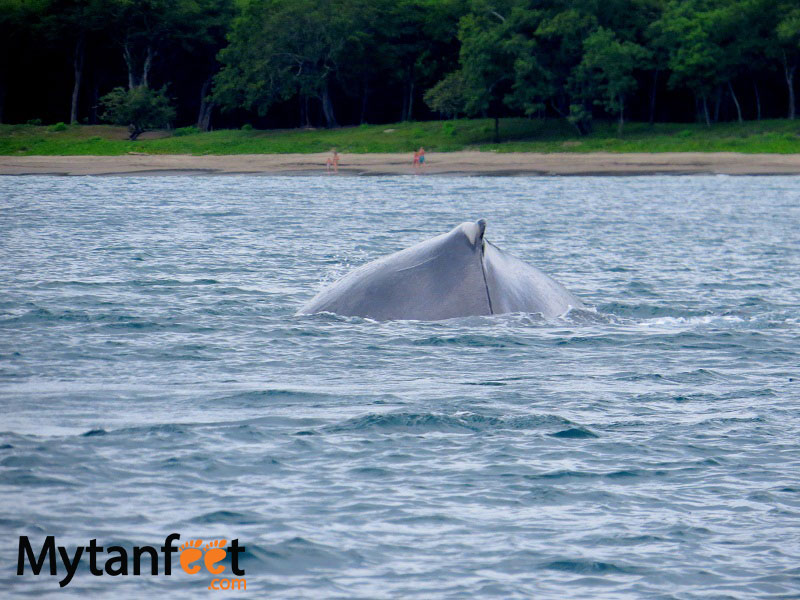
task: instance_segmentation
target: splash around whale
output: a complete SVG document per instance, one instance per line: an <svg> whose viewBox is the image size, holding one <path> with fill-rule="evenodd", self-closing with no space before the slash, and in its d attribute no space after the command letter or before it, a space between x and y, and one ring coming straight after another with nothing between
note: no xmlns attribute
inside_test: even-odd
<svg viewBox="0 0 800 600"><path fill-rule="evenodd" d="M297 314L328 312L346 316L357 316L381 321L392 320L416 320L433 321L459 317L489 315L517 312L540 313L547 318L557 317L572 308L583 308L583 303L560 284L541 271L505 253L484 238L486 221L482 219L476 222L464 222L450 231L364 265L352 271L323 290L300 309Z"/></svg>

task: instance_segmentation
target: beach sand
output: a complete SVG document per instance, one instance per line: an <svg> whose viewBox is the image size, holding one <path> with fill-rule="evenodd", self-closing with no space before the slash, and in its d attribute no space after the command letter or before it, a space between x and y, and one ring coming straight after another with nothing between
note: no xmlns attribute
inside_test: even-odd
<svg viewBox="0 0 800 600"><path fill-rule="evenodd" d="M587 153L559 153L547 154L525 153L464 152L428 153L422 173L426 175L487 175L502 176L525 175L611 175L696 174L765 175L800 174L800 155L717 153ZM153 155L133 154L121 156L0 156L0 175L151 175L202 174L327 175L324 163L329 153L307 154L208 155ZM414 175L411 153L393 154L342 154L339 175Z"/></svg>

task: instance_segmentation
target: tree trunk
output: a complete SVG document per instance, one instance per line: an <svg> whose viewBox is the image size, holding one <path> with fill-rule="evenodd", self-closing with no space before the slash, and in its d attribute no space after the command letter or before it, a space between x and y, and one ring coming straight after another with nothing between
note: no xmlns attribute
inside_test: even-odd
<svg viewBox="0 0 800 600"><path fill-rule="evenodd" d="M759 89L756 81L754 78L753 84L755 95L756 104L757 112L757 120L760 121L762 113L761 112L761 106Z"/></svg>
<svg viewBox="0 0 800 600"><path fill-rule="evenodd" d="M793 82L796 66L797 65L789 66L785 53L783 54L784 61L784 72L788 90L788 99L789 103L788 108L788 119L793 120L796 114L795 99L795 95Z"/></svg>
<svg viewBox="0 0 800 600"><path fill-rule="evenodd" d="M78 123L78 107L81 83L85 58L85 36L82 34L77 40L73 59L74 81L71 103L70 122L72 124Z"/></svg>
<svg viewBox="0 0 800 600"><path fill-rule="evenodd" d="M90 106L89 111L89 123L93 125L98 123L98 114L97 116L99 100L99 85L97 79L97 74L95 71L92 78L92 89Z"/></svg>
<svg viewBox="0 0 800 600"><path fill-rule="evenodd" d="M618 135L621 136L623 132L624 118L624 97L621 93L619 97L620 111L618 125Z"/></svg>
<svg viewBox="0 0 800 600"><path fill-rule="evenodd" d="M211 117L215 104L212 102L206 102L202 108L200 112L197 126L200 131L206 132L211 130Z"/></svg>
<svg viewBox="0 0 800 600"><path fill-rule="evenodd" d="M406 69L403 90L403 101L401 121L408 121L412 119L413 103L414 77L414 71L413 64Z"/></svg>
<svg viewBox="0 0 800 600"><path fill-rule="evenodd" d="M713 121L715 123L719 121L719 116L722 98L722 92L721 87L718 86L716 89L715 98L714 112Z"/></svg>
<svg viewBox="0 0 800 600"><path fill-rule="evenodd" d="M707 96L704 94L702 97L702 105L703 107L706 124L706 125L710 127L711 123L708 107L707 100Z"/></svg>
<svg viewBox="0 0 800 600"><path fill-rule="evenodd" d="M125 61L128 73L128 88L131 90L137 87L138 83L135 72L134 60L130 48L128 41L123 44L123 57Z"/></svg>
<svg viewBox="0 0 800 600"><path fill-rule="evenodd" d="M155 54L152 50L151 46L148 45L147 48L145 60L143 64L142 73L141 83L145 88L149 88L149 75L152 65L152 61L155 56Z"/></svg>
<svg viewBox="0 0 800 600"><path fill-rule="evenodd" d="M213 75L210 75L204 82L201 88L200 97L200 106L197 123L197 128L202 131L209 131L211 115L215 104L209 100L208 95L213 79Z"/></svg>
<svg viewBox="0 0 800 600"><path fill-rule="evenodd" d="M731 82L729 80L728 86L734 103L737 111L738 121L739 123L743 123L741 108L739 102L732 86Z"/></svg>
<svg viewBox="0 0 800 600"><path fill-rule="evenodd" d="M334 108L330 97L329 86L327 82L326 82L323 89L321 98L323 113L326 120L326 126L329 128L334 128L339 126L335 117Z"/></svg>
<svg viewBox="0 0 800 600"><path fill-rule="evenodd" d="M656 96L657 90L657 82L659 73L659 69L655 69L653 75L653 79L651 91L650 104L650 112L649 123L651 126L654 124L655 116Z"/></svg>
<svg viewBox="0 0 800 600"><path fill-rule="evenodd" d="M495 116L494 121L494 143L500 143L499 124L499 117Z"/></svg>

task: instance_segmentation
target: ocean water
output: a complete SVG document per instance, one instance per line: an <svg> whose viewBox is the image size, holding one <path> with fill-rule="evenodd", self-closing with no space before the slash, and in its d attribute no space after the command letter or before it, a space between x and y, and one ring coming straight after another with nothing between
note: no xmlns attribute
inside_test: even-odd
<svg viewBox="0 0 800 600"><path fill-rule="evenodd" d="M800 598L800 177L513 177L163 177L0 177L0 595L14 597L125 597L410 598L576 598ZM432 322L376 322L330 315L294 316L299 305L350 268L481 217L488 219L487 240L551 274L591 307L550 321L522 314ZM16 575L19 536L28 536L37 553L47 534L71 553L94 538L103 546L161 545L171 531L188 540L239 539L246 592L209 591L210 573L144 575L92 576L84 559L71 583L59 589L60 575Z"/></svg>

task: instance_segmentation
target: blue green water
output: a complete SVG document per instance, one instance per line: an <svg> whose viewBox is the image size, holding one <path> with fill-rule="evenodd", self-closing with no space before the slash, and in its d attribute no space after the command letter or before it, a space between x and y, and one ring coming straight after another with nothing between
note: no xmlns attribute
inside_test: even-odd
<svg viewBox="0 0 800 600"><path fill-rule="evenodd" d="M85 562L63 591L53 576L16 575L18 536L28 535L38 549L47 534L71 549L88 544L161 545L170 531L189 539L237 538L245 546L246 596L275 598L800 598L800 177L491 178L169 177L0 177L0 535L0 595L78 597L225 596L231 593L207 591L209 575L92 577ZM375 322L329 315L293 316L300 304L348 269L480 217L488 219L487 240L549 273L592 307L551 321L520 314L436 322Z"/></svg>

